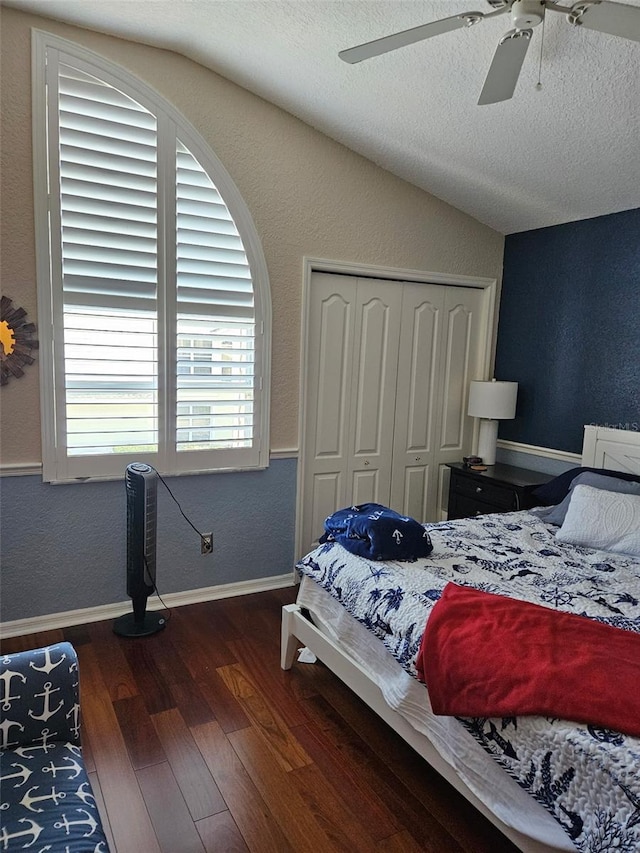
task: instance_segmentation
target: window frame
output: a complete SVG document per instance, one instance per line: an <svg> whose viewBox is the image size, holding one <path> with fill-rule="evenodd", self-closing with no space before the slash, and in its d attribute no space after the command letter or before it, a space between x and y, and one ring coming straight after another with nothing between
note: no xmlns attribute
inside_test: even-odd
<svg viewBox="0 0 640 853"><path fill-rule="evenodd" d="M41 30L32 29L32 87L35 238L40 352L40 392L43 476L45 483L119 478L129 462L140 458L153 464L163 473L172 475L262 469L269 465L269 428L271 344L271 299L266 261L254 221L231 176L204 138L169 101L132 73L95 52ZM49 192L48 181L58 173L58 151L51 151L49 127L54 127L58 139L57 110L47 97L47 62L56 66L59 57L125 92L156 116L158 124L158 241L165 245L158 255L158 331L159 453L114 454L112 461L96 463L106 457L67 456L65 440L64 389L59 383L64 376L63 348L62 325L62 280L53 270L61 270L61 248L51 236L60 233L58 194ZM175 218L174 191L166 186L166 177L173 173L175 153L170 144L175 138L184 144L207 172L223 199L241 237L250 268L253 287L255 325L254 342L255 364L253 446L236 450L176 450L175 431L177 426L176 381L168 381L175 369L177 347L175 298L165 299L166 293L176 294L176 275L166 274L168 269L175 270L176 261Z"/></svg>

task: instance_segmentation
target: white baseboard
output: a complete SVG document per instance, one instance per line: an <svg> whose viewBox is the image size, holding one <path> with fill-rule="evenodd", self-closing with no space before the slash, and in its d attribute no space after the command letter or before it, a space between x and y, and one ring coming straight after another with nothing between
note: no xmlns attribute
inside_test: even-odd
<svg viewBox="0 0 640 853"><path fill-rule="evenodd" d="M0 638L19 636L115 618L131 610L131 601L116 603L0 623ZM245 581L164 594L163 600L166 607L175 607L207 601L239 596L292 586L294 581L290 571L285 574L249 581ZM163 604L154 596L148 603L148 610L164 610Z"/></svg>

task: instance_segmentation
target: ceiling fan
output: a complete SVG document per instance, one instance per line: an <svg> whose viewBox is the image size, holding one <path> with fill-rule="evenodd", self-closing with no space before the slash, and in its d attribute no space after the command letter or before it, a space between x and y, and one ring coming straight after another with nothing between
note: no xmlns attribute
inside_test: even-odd
<svg viewBox="0 0 640 853"><path fill-rule="evenodd" d="M546 11L565 13L570 24L640 42L640 8L606 0L582 0L571 6L563 6L550 0L486 0L494 10L488 13L469 12L425 24L396 33L342 51L337 55L346 62L353 64L411 44L461 28L468 27L486 20L509 13L512 27L500 40L478 101L479 106L508 100L512 97L533 33L533 27L543 23Z"/></svg>

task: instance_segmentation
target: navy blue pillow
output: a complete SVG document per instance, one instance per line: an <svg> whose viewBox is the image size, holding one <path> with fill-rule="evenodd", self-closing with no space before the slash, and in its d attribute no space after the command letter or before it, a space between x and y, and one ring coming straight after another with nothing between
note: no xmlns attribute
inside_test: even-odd
<svg viewBox="0 0 640 853"><path fill-rule="evenodd" d="M546 483L533 490L532 494L540 504L547 506L557 505L565 498L569 491L573 479L583 472L591 472L632 482L640 482L640 476L624 472L588 467L575 467L563 473Z"/></svg>

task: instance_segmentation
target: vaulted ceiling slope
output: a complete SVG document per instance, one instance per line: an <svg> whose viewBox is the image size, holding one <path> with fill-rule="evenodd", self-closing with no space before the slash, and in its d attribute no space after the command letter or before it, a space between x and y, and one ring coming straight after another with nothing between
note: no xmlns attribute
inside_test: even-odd
<svg viewBox="0 0 640 853"><path fill-rule="evenodd" d="M522 231L640 207L640 42L568 25L565 15L547 11L544 24L535 28L513 97L497 104L476 105L499 40L511 27L508 13L351 65L339 60L339 50L432 21L471 11L492 12L487 0L180 0L4 0L6 5L184 54L281 107L397 175L448 202L504 234ZM622 0L628 5L640 7L640 0Z"/></svg>

